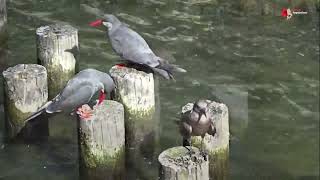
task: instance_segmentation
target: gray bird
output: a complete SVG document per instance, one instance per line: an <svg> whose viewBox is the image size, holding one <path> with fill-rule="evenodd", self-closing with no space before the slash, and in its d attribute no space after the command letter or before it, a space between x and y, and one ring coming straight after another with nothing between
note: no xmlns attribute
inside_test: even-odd
<svg viewBox="0 0 320 180"><path fill-rule="evenodd" d="M103 16L103 20L98 20L89 24L94 27L102 25L106 26L108 30L108 34L113 50L123 59L131 63L145 66L151 69L162 76L167 79L173 79L173 72L185 72L187 71L181 68L176 65L170 64L168 62L154 54L147 43L138 33L131 29L125 24L121 22L118 18L111 14L107 14Z"/></svg>
<svg viewBox="0 0 320 180"><path fill-rule="evenodd" d="M210 135L214 136L216 132L216 130L213 123L212 122L212 117L209 112L208 106L209 104L204 100L199 100L194 103L193 109L183 114L182 115L181 120L179 124L180 132L183 137L183 146L191 146L191 136L200 136L202 137L201 146L201 152L205 152L203 150L203 139L206 133L210 134Z"/></svg>
<svg viewBox="0 0 320 180"><path fill-rule="evenodd" d="M111 93L114 90L115 86L114 82L110 75L106 73L93 69L86 69L81 71L68 81L67 85L64 88L57 96L43 106L36 112L26 119L26 122L38 116L43 113L48 113L50 114L64 111L65 112L72 111L77 109L81 117L87 118L90 117L91 110L85 109L81 110L81 106L89 102L93 96L96 92L100 91L98 103L99 104L105 99L106 95Z"/></svg>

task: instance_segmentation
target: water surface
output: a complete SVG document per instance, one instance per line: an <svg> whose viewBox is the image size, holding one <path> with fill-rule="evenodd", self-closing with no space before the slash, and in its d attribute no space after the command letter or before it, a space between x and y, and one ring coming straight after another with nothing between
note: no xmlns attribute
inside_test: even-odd
<svg viewBox="0 0 320 180"><path fill-rule="evenodd" d="M54 23L69 23L79 29L80 55L80 70L89 67L107 71L119 58L112 50L103 30L89 27L87 23L95 19L97 10L117 15L133 29L139 32L159 55L170 59L188 70L188 74L178 74L175 82L160 80L161 142L161 150L181 144L181 140L174 122L178 117L182 106L197 99L204 98L226 103L230 111L230 128L231 133L230 150L230 179L256 180L260 179L285 180L319 180L319 40L318 13L311 8L308 16L294 16L289 22L279 16L280 8L290 6L287 1L273 1L277 8L275 11L263 16L258 11L244 10L232 1L216 2L183 1L179 0L165 1L146 0L132 1L128 0L108 1L96 0L92 1L56 0L10 0L8 4L8 37L6 54L2 53L0 64L1 68L21 63L36 63L35 30L39 26ZM57 180L68 179L78 179L78 155L75 119L60 114L50 120L50 137L47 143L33 144L28 145L23 143L7 144L0 141L0 180L37 179ZM0 124L0 137L4 134L3 123ZM3 109L3 96L0 97L0 105ZM3 110L1 110L0 122L3 122Z"/></svg>

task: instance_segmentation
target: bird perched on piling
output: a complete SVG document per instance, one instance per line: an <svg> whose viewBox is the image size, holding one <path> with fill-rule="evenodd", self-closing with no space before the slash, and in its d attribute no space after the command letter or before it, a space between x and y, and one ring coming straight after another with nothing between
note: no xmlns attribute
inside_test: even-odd
<svg viewBox="0 0 320 180"><path fill-rule="evenodd" d="M100 91L99 99L97 104L100 104L105 99L107 94L109 94L114 90L115 86L114 82L110 75L106 73L93 69L86 69L81 71L71 79L69 80L67 84L61 92L54 98L43 106L36 112L26 119L26 122L38 116L43 113L55 113L64 111L64 112L76 110L80 117L84 119L91 117L92 109L87 105L83 105L90 101L94 94Z"/></svg>
<svg viewBox="0 0 320 180"><path fill-rule="evenodd" d="M181 119L179 125L180 132L183 137L183 145L184 147L191 146L191 136L200 136L202 137L201 146L201 152L205 152L203 150L203 140L206 133L210 135L214 136L216 132L216 128L212 122L212 115L209 113L208 102L204 100L199 100L194 103L192 110L186 112L182 114Z"/></svg>
<svg viewBox="0 0 320 180"><path fill-rule="evenodd" d="M131 29L125 24L120 21L117 17L111 14L103 15L103 19L97 20L89 24L94 27L102 25L106 26L108 30L108 35L113 49L119 56L125 60L130 63L141 65L150 68L152 71L157 73L167 79L173 79L173 72L185 72L187 71L173 64L170 64L165 60L159 57L152 51L147 43L138 33Z"/></svg>

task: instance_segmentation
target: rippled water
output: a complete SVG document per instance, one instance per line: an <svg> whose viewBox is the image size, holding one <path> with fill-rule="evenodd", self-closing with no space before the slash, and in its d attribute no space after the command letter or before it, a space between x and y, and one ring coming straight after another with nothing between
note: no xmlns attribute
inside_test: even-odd
<svg viewBox="0 0 320 180"><path fill-rule="evenodd" d="M88 26L88 22L96 19L98 11L116 14L133 29L139 32L148 42L152 48L162 56L173 60L188 70L188 74L176 76L176 83L160 80L161 130L161 149L165 149L180 144L181 140L174 123L179 117L180 107L201 97L226 103L230 110L231 143L230 148L230 179L256 180L261 179L284 180L308 180L319 179L319 40L318 13L312 3L307 4L309 15L294 16L289 22L279 16L281 7L289 7L288 1L273 1L273 4L262 4L268 15L261 16L258 9L239 8L238 3L231 1L220 2L216 1L146 0L119 0L115 1L89 0L76 1L70 0L8 0L8 27L9 37L6 55L1 51L0 69L20 63L36 63L35 30L39 26L54 23L69 23L79 29L80 54L80 69L91 67L107 71L118 58L113 52L104 32ZM49 180L78 179L78 153L76 139L76 125L74 119L59 115L50 120L50 137L48 143L27 145L19 143L13 144L6 144L0 141L0 180L23 179L45 179ZM3 122L0 126L0 137L3 133ZM300 6L300 1L294 1L292 5ZM0 98L0 107L3 108L3 97ZM274 4L277 8L273 13ZM4 116L0 116L1 123Z"/></svg>

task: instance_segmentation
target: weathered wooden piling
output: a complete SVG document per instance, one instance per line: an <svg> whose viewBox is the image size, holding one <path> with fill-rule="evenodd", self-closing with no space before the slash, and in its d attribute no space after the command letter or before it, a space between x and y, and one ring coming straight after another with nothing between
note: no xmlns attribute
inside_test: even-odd
<svg viewBox="0 0 320 180"><path fill-rule="evenodd" d="M115 66L110 69L110 74L113 78L117 87L115 90L114 98L123 104L125 109L126 143L126 161L127 166L134 168L133 173L129 176L144 179L156 179L157 177L156 173L158 169L150 170L150 163L156 162L156 157L154 155L158 142L157 135L159 131L158 122L154 119L155 107L154 79L152 73L148 73L132 68ZM149 169L147 172L146 169Z"/></svg>
<svg viewBox="0 0 320 180"><path fill-rule="evenodd" d="M161 165L160 172L160 179L163 180L209 180L209 161L208 156L204 157L200 152L198 148L192 147L194 154L190 154L188 148L181 146L168 149L164 151L160 154L158 159Z"/></svg>
<svg viewBox="0 0 320 180"><path fill-rule="evenodd" d="M78 117L79 126L78 130L80 151L80 170L81 178L85 179L100 180L110 179L111 180L120 180L125 178L125 136L124 113L124 109L123 105L115 101L105 100L101 105L94 106L93 115L89 120L85 120Z"/></svg>
<svg viewBox="0 0 320 180"><path fill-rule="evenodd" d="M37 52L38 60L41 65L45 66L48 72L48 79L49 99L54 98L61 89L66 85L67 81L73 77L75 73L76 63L76 59L72 53L67 51L78 47L78 33L77 29L69 25L54 24L54 25L43 26L38 28L36 31L37 41Z"/></svg>
<svg viewBox="0 0 320 180"><path fill-rule="evenodd" d="M216 128L216 133L214 137L210 135L206 134L203 145L205 150L206 149L209 153L210 164L209 165L210 178L214 180L224 180L228 178L229 160L229 120L228 109L225 104L219 103L213 101L207 100L210 104L209 105L209 110L213 118L213 122ZM196 146L196 147L200 148L201 144L201 137L200 136L196 137L192 137L192 145ZM182 108L182 113L185 113L193 109L193 103L189 103Z"/></svg>
<svg viewBox="0 0 320 180"><path fill-rule="evenodd" d="M0 0L0 44L6 39L5 32L5 28L7 21L6 3L6 0Z"/></svg>
<svg viewBox="0 0 320 180"><path fill-rule="evenodd" d="M5 104L6 125L7 129L7 136L11 138L15 137L25 125L25 119L35 112L43 105L47 102L48 98L47 79L47 72L44 66L33 64L20 64L13 67L10 67L2 73L4 78ZM47 122L43 121L48 127Z"/></svg>

